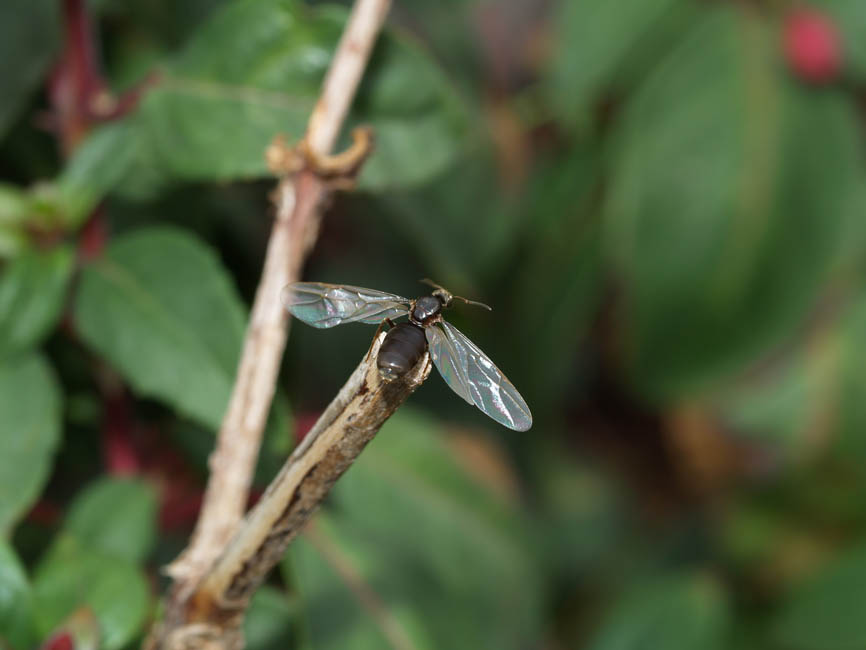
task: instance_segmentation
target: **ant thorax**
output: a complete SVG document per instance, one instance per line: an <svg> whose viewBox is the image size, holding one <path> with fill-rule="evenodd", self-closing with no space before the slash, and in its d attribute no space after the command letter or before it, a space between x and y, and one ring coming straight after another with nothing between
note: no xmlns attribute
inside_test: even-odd
<svg viewBox="0 0 866 650"><path fill-rule="evenodd" d="M439 297L434 295L418 298L413 304L410 313L410 319L417 324L422 326L430 324L435 318L439 316L443 307L443 303Z"/></svg>

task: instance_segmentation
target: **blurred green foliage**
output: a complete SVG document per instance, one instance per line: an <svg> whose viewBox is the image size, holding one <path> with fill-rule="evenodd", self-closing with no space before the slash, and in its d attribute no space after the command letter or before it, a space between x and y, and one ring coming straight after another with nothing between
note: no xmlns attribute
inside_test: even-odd
<svg viewBox="0 0 866 650"><path fill-rule="evenodd" d="M540 580L529 541L526 515L473 480L439 438L440 432L434 423L415 415L396 414L353 469L334 490L332 511L317 517L314 531L289 551L284 567L287 580L297 579L307 623L305 635L311 648L374 648L399 646L400 636L410 639L412 647L434 648L519 647L535 639L539 629ZM380 611L383 603L391 605L385 613Z"/></svg>
<svg viewBox="0 0 866 650"><path fill-rule="evenodd" d="M124 374L139 393L165 400L187 416L214 429L218 428L223 408L228 400L242 342L245 316L241 301L216 257L195 239L182 232L164 229L149 229L116 238L99 260L89 266L82 275L75 310L75 322L80 336Z"/></svg>
<svg viewBox="0 0 866 650"><path fill-rule="evenodd" d="M0 484L3 496L0 506L0 530L7 531L37 498L48 476L61 433L60 390L51 368L41 354L32 351L4 360L0 368L0 417L5 431L3 453L0 457Z"/></svg>
<svg viewBox="0 0 866 650"><path fill-rule="evenodd" d="M407 0L396 3L351 112L350 125L372 124L378 144L353 193L339 195L329 209L304 277L418 295L418 277L431 276L456 292L495 305L493 314L459 306L448 315L507 372L533 409L535 427L525 436L502 430L433 379L383 428L253 602L244 627L249 648L499 648L853 650L866 644L860 601L866 594L866 399L864 107L866 103L866 4L861 0L813 0L809 5L832 29L792 32L790 16L802 3L680 0ZM186 544L201 494L209 451L229 395L271 222L264 148L277 135L300 137L347 14L345 6L297 0L64 0L0 3L0 647L27 650L68 631L77 647L125 648L138 644L159 610L160 570ZM373 328L321 332L295 325L255 479L261 489L366 350ZM75 78L56 67L76 54L62 35L82 7L93 21L95 67ZM804 74L798 61L821 55L824 79Z"/></svg>
<svg viewBox="0 0 866 650"><path fill-rule="evenodd" d="M0 94L3 98L0 108L0 134L4 134L13 123L20 111L43 80L59 47L60 29L59 4L53 0L9 0L3 7L3 20L0 26L0 73Z"/></svg>

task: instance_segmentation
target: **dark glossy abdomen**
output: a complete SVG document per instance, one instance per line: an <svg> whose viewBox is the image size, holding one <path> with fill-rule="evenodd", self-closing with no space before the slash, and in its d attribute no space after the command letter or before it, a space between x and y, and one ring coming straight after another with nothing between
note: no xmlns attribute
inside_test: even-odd
<svg viewBox="0 0 866 650"><path fill-rule="evenodd" d="M414 367L426 350L427 344L424 329L411 323L404 322L397 325L388 332L380 348L377 363L381 377L386 381L391 381L403 375Z"/></svg>

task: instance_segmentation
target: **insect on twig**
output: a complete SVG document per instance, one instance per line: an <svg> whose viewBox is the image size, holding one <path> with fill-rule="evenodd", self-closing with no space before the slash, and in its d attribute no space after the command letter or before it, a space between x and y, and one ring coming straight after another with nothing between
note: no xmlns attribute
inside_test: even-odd
<svg viewBox="0 0 866 650"><path fill-rule="evenodd" d="M450 388L464 399L504 426L520 431L528 430L532 424L532 416L524 399L500 370L471 340L442 318L442 311L456 299L491 310L487 305L454 295L429 279L424 281L435 289L430 295L411 300L398 295L354 286L309 282L292 283L283 291L284 305L295 317L317 328L327 328L351 322L383 325L391 319L406 315L409 321L392 326L378 353L377 363L380 374L385 381L390 381L408 372L428 349L435 365Z"/></svg>

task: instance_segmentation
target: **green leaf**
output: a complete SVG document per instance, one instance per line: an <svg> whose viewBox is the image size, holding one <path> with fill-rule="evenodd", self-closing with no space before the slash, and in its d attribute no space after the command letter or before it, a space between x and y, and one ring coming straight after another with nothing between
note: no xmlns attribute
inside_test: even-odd
<svg viewBox="0 0 866 650"><path fill-rule="evenodd" d="M527 331L534 332L533 354L520 355L525 366L526 396L534 412L543 413L573 397L570 380L574 375L574 365L582 341L596 312L602 289L601 230L595 200L598 177L598 147L585 146L574 150L568 158L556 158L541 166L524 202L524 212L533 215L533 227L527 230L524 241L529 251L526 261L521 265L515 286L511 288L519 311L511 317Z"/></svg>
<svg viewBox="0 0 866 650"><path fill-rule="evenodd" d="M253 481L254 486L266 487L276 475L290 454L294 446L293 425L292 418L285 394L276 393L274 397L271 410L262 440ZM213 432L187 420L175 422L169 433L173 441L198 471L205 475L208 471L208 460L213 450L214 441Z"/></svg>
<svg viewBox="0 0 866 650"><path fill-rule="evenodd" d="M407 34L387 28L379 38L362 82L350 116L350 123L373 125L375 137L375 149L362 171L359 181L361 189L380 190L420 184L446 169L460 154L466 140L471 140L466 109L446 76L421 45ZM346 14L334 8L321 16L343 27Z"/></svg>
<svg viewBox="0 0 866 650"><path fill-rule="evenodd" d="M25 222L28 216L30 208L30 202L27 193L20 188L14 185L4 183L0 183L0 225L17 225Z"/></svg>
<svg viewBox="0 0 866 650"><path fill-rule="evenodd" d="M106 554L138 563L146 558L154 544L157 500L153 487L142 481L133 479L103 478L90 486L73 503L64 527L65 532L75 537L82 547L92 551Z"/></svg>
<svg viewBox="0 0 866 650"><path fill-rule="evenodd" d="M3 100L0 104L0 137L4 134L42 78L53 56L59 41L59 3L54 0L4 0L0 5L0 96Z"/></svg>
<svg viewBox="0 0 866 650"><path fill-rule="evenodd" d="M550 74L552 99L559 118L566 124L572 124L584 118L584 112L600 99L599 94L621 81L620 77L637 78L675 35L680 34L697 9L691 0L620 0L616 3L605 0L560 0L553 23L556 30L555 54L551 57L552 69Z"/></svg>
<svg viewBox="0 0 866 650"><path fill-rule="evenodd" d="M820 384L818 391L804 397L804 402L812 405L813 413L824 406L817 401L822 397L835 407L835 422L840 456L859 461L866 456L866 407L862 395L866 357L866 294L860 293L850 311L841 322L838 332L831 336L825 346L823 363L817 366L819 370L828 367L837 369L835 374L828 372L818 373L812 372L813 381ZM811 364L804 369L808 371L817 364Z"/></svg>
<svg viewBox="0 0 866 650"><path fill-rule="evenodd" d="M156 496L152 488L142 481L134 479L103 478L91 485L73 502L63 527L38 568L34 588L39 609L38 622L43 635L68 622L67 617L84 608L92 610L98 619L103 648L115 648L127 644L142 627L149 605L149 588L136 565L145 559L152 547L155 535Z"/></svg>
<svg viewBox="0 0 866 650"><path fill-rule="evenodd" d="M133 57L140 54L139 49L152 48L175 44L181 42L215 10L230 0L186 0L181 6L169 0L86 0L92 12L114 27L115 22L125 26L134 26L131 33L124 30L118 30L134 43L136 50L132 53L111 51L115 63L120 56ZM118 72L113 67L110 71L113 78Z"/></svg>
<svg viewBox="0 0 866 650"><path fill-rule="evenodd" d="M539 502L538 515L539 539L544 549L543 558L552 579L560 584L575 578L588 579L610 568L611 563L620 561L613 554L623 552L622 545L628 538L627 525L630 508L623 487L616 482L615 478L604 473L590 458L578 463L567 450L559 446L547 446L536 441L531 446L531 459L535 469L532 482Z"/></svg>
<svg viewBox="0 0 866 650"><path fill-rule="evenodd" d="M8 359L0 363L0 429L4 432L0 439L0 534L5 534L21 514L25 512L36 499L49 473L60 432L60 389L49 366L41 356L29 354Z"/></svg>
<svg viewBox="0 0 866 650"><path fill-rule="evenodd" d="M0 259L15 256L28 248L29 243L25 234L19 229L0 224Z"/></svg>
<svg viewBox="0 0 866 650"><path fill-rule="evenodd" d="M38 629L42 636L49 634L75 611L85 606L91 609L99 622L103 650L115 650L131 642L142 629L150 606L150 596L147 582L141 572L131 563L123 559L88 549L71 536L63 536L37 568L33 584L34 604Z"/></svg>
<svg viewBox="0 0 866 650"><path fill-rule="evenodd" d="M7 542L0 540L0 646L9 646L18 650L25 650L34 646L32 595L24 568L13 549Z"/></svg>
<svg viewBox="0 0 866 650"><path fill-rule="evenodd" d="M35 346L54 327L62 312L75 257L69 247L62 246L47 252L34 251L21 254L8 264L0 277L0 359Z"/></svg>
<svg viewBox="0 0 866 650"><path fill-rule="evenodd" d="M433 49L436 60L441 62L449 77L457 84L471 91L477 91L478 84L486 72L483 52L484 44L483 39L479 39L477 28L478 11L485 11L483 0L441 0L437 3L426 0L404 0L400 6L400 11L412 17L412 25L422 26L424 41ZM495 11L494 6L488 5Z"/></svg>
<svg viewBox="0 0 866 650"><path fill-rule="evenodd" d="M788 347L786 354L773 360L760 359L727 386L707 396L705 400L707 411L719 417L727 428L740 439L759 443L774 450L781 460L796 463L813 454L826 451L826 445L814 443L820 440L843 439L848 452L866 453L863 435L862 399L859 392L863 381L861 345L866 303L858 306L839 323L832 323L828 329ZM850 348L850 355L843 354Z"/></svg>
<svg viewBox="0 0 866 650"><path fill-rule="evenodd" d="M245 647L251 650L282 650L291 646L291 635L293 612L286 593L280 590L266 585L260 588L253 597L249 608L244 619L244 633Z"/></svg>
<svg viewBox="0 0 866 650"><path fill-rule="evenodd" d="M717 583L707 576L671 577L638 587L626 595L613 609L593 640L587 647L591 650L642 650L646 648L663 648L667 650L720 650L728 647L727 638L730 631L730 612L726 596Z"/></svg>
<svg viewBox="0 0 866 650"><path fill-rule="evenodd" d="M347 14L344 9L333 7L313 10L288 0L246 0L229 4L198 30L184 51L166 71L161 82L148 91L135 121L152 149L153 163L178 180L220 180L259 177L268 174L263 151L278 132L287 134L291 140L298 140L302 135ZM441 170L454 158L459 147L465 116L453 90L427 54L405 37L388 32L376 47L350 121L372 124L376 131L376 150L363 171L361 184L371 189L419 182Z"/></svg>
<svg viewBox="0 0 866 650"><path fill-rule="evenodd" d="M861 544L833 561L812 578L794 590L780 612L773 628L773 636L777 643L788 650L855 650L866 645L866 621L862 613L862 604L866 598L866 546Z"/></svg>
<svg viewBox="0 0 866 650"><path fill-rule="evenodd" d="M151 228L117 238L107 249L105 256L86 268L82 277L75 308L75 319L82 338L115 366L140 394L164 401L191 418L213 429L218 427L227 404L236 369L245 323L244 309L229 276L212 250L182 231L169 228Z"/></svg>
<svg viewBox="0 0 866 650"><path fill-rule="evenodd" d="M812 93L790 83L778 69L774 55L775 41L759 17L736 6L707 8L705 19L650 77L629 106L618 135L616 162L607 215L607 246L623 282L623 345L633 382L650 398L676 398L692 395L738 371L793 331L816 302L817 294L845 247L851 201L864 179L855 109L846 97L836 92Z"/></svg>
<svg viewBox="0 0 866 650"><path fill-rule="evenodd" d="M136 160L140 158L143 145L133 124L128 121L118 121L102 127L91 133L76 149L57 181L59 202L65 226L73 228L80 225L103 198L133 171Z"/></svg>
<svg viewBox="0 0 866 650"><path fill-rule="evenodd" d="M378 195L373 209L377 212L384 209L394 230L401 232L414 244L414 254L423 268L429 269L430 275L450 287L470 287L485 275L500 278L500 270L496 265L502 263L514 242L524 230L521 226L523 214L506 204L509 199L490 191L499 181L494 152L485 148L463 158L429 183Z"/></svg>
<svg viewBox="0 0 866 650"><path fill-rule="evenodd" d="M33 214L34 202L32 193L12 184L0 183L0 260L7 258L13 258L29 248L30 244L28 235L25 227L31 219Z"/></svg>
<svg viewBox="0 0 866 650"><path fill-rule="evenodd" d="M858 498L862 464L866 454L866 418L862 390L866 376L866 294L861 290L851 297L850 304L792 345L785 346L785 354L758 363L730 386L708 397L705 408L724 422L725 427L742 439L759 442L793 467L817 458L832 459L834 480L828 482L812 478L802 490L801 501L817 504L815 509L835 518L862 518L864 511L862 499ZM825 491L834 489L841 493L831 498ZM852 479L858 487L849 484Z"/></svg>
<svg viewBox="0 0 866 650"><path fill-rule="evenodd" d="M333 491L335 509L316 517L312 532L291 545L284 567L289 577L296 578L303 600L311 647L351 649L392 647L443 648L524 648L538 636L540 598L538 569L527 546L525 521L514 505L496 496L458 464L443 442L443 433L418 416L408 415L405 409L395 415Z"/></svg>

